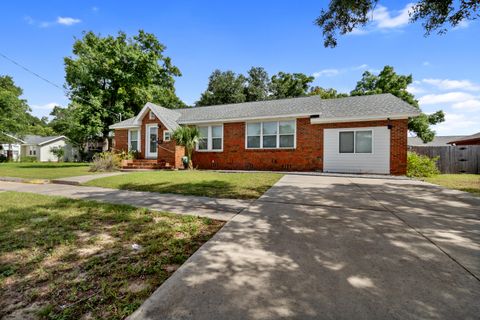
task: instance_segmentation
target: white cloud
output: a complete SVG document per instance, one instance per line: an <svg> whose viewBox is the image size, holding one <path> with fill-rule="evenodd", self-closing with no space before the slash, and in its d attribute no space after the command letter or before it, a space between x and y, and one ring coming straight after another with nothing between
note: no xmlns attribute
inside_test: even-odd
<svg viewBox="0 0 480 320"><path fill-rule="evenodd" d="M421 64L424 66L429 66L432 64L428 61L425 61Z"/></svg>
<svg viewBox="0 0 480 320"><path fill-rule="evenodd" d="M79 19L74 18L70 17L58 17L56 21L57 23L61 25L70 26L81 22L81 20Z"/></svg>
<svg viewBox="0 0 480 320"><path fill-rule="evenodd" d="M354 70L363 70L368 68L368 65L367 64L363 64L352 68Z"/></svg>
<svg viewBox="0 0 480 320"><path fill-rule="evenodd" d="M462 114L446 112L445 115L445 121L437 125L433 126L433 128L438 135L454 135L471 134L478 131L478 125L480 122L480 116L475 116L473 117Z"/></svg>
<svg viewBox="0 0 480 320"><path fill-rule="evenodd" d="M438 104L440 104L462 102L462 101L474 99L474 96L468 93L462 92L448 92L450 93L436 94L428 94L421 97L420 96L419 102L421 105Z"/></svg>
<svg viewBox="0 0 480 320"><path fill-rule="evenodd" d="M403 27L409 23L409 12L414 4L409 2L402 10L400 10L396 16L392 16L393 14L384 6L380 5L372 12L373 20L377 27L381 29L386 29Z"/></svg>
<svg viewBox="0 0 480 320"><path fill-rule="evenodd" d="M70 17L59 17L54 21L38 21L34 19L27 15L24 19L28 24L40 27L41 28L45 28L50 27L56 25L71 26L80 23L81 21L82 20Z"/></svg>
<svg viewBox="0 0 480 320"><path fill-rule="evenodd" d="M94 12L95 13L99 11L99 8L95 6L94 5L91 9L93 13Z"/></svg>
<svg viewBox="0 0 480 320"><path fill-rule="evenodd" d="M474 99L469 99L471 100L467 100L460 102L458 102L452 105L453 108L467 111L479 111L480 109L480 100Z"/></svg>
<svg viewBox="0 0 480 320"><path fill-rule="evenodd" d="M470 21L463 19L465 20L460 21L457 25L457 26L454 27L453 30L465 29L469 27L470 23Z"/></svg>
<svg viewBox="0 0 480 320"><path fill-rule="evenodd" d="M419 94L427 92L426 91L426 90L415 85L410 85L407 87L407 91L410 93L416 95L414 94Z"/></svg>
<svg viewBox="0 0 480 320"><path fill-rule="evenodd" d="M55 102L50 102L52 103L49 103L41 105L31 105L29 106L33 109L40 110L54 110L52 109L56 106L60 106L60 104Z"/></svg>
<svg viewBox="0 0 480 320"><path fill-rule="evenodd" d="M422 82L425 83L429 84L443 90L447 90L458 89L472 91L480 91L480 85L470 82L472 81L466 80L460 80L440 79L423 79Z"/></svg>
<svg viewBox="0 0 480 320"><path fill-rule="evenodd" d="M363 35L368 34L373 31L384 31L382 32L390 31L395 29L399 29L405 26L409 23L409 12L414 4L415 3L408 3L403 9L396 11L390 11L386 6L379 5L372 11L367 14L367 15L372 17L371 22L366 28L354 28L348 35Z"/></svg>
<svg viewBox="0 0 480 320"><path fill-rule="evenodd" d="M314 78L316 78L320 77L325 76L329 77L338 75L340 72L340 70L336 69L324 69L317 72L315 72L312 74Z"/></svg>

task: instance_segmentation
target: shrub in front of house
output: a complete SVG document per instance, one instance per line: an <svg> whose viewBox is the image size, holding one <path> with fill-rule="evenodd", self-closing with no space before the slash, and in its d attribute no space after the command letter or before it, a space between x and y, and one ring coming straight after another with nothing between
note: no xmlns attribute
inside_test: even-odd
<svg viewBox="0 0 480 320"><path fill-rule="evenodd" d="M37 162L37 158L34 156L21 156L20 158L20 162L26 162L28 163Z"/></svg>
<svg viewBox="0 0 480 320"><path fill-rule="evenodd" d="M93 158L93 162L91 163L89 171L94 172L103 172L114 171L119 169L121 164L121 157L117 154L113 152L103 152L95 154Z"/></svg>
<svg viewBox="0 0 480 320"><path fill-rule="evenodd" d="M407 177L431 177L439 174L440 172L436 164L438 157L433 158L427 157L429 156L420 155L414 152L408 152L407 161Z"/></svg>

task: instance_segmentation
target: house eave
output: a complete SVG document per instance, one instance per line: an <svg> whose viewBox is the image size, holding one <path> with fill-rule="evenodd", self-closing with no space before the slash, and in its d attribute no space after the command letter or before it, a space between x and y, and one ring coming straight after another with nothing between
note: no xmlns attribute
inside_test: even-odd
<svg viewBox="0 0 480 320"><path fill-rule="evenodd" d="M351 117L329 118L311 118L310 123L313 124L339 123L346 122L362 122L373 121L394 120L407 119L412 116L416 116L419 114L403 114L401 115L378 116L360 117Z"/></svg>

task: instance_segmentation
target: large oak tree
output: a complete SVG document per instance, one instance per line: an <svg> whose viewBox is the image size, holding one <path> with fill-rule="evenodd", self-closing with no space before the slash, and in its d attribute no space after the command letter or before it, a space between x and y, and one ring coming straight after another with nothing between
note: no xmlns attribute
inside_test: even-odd
<svg viewBox="0 0 480 320"><path fill-rule="evenodd" d="M138 113L147 101L158 103L167 108L176 108L185 106L176 95L174 85L174 78L181 75L180 70L172 64L171 59L164 55L165 47L154 35L140 30L138 34L131 38L121 31L116 37L110 36L102 37L91 32L84 33L83 38L76 40L73 46L73 57L65 57L66 85L72 103L71 108L79 109L71 113L76 117L76 121L84 127L87 136L102 136L105 142L104 150L108 147L108 127L112 124L119 121L121 115L124 119Z"/></svg>

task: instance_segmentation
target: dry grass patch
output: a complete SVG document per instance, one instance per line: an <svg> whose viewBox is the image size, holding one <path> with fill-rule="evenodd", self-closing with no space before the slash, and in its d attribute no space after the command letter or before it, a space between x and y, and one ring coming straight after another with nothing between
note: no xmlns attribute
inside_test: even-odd
<svg viewBox="0 0 480 320"><path fill-rule="evenodd" d="M0 196L0 300L0 317L59 319L79 319L83 318L122 319L129 315L195 251L217 231L224 223L210 219L154 212L127 206L103 204L97 202L76 200L4 191Z"/></svg>

